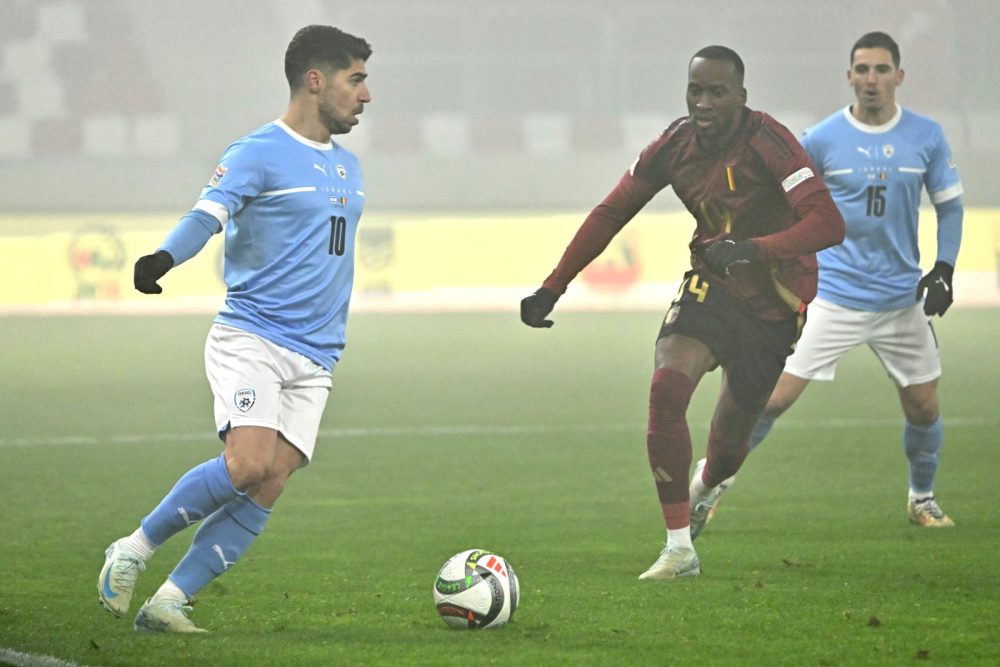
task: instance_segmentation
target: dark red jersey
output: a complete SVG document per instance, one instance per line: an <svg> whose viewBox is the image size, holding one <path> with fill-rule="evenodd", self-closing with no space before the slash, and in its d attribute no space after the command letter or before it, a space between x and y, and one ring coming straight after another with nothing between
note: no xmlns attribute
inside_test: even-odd
<svg viewBox="0 0 1000 667"><path fill-rule="evenodd" d="M592 211L543 286L561 295L570 281L605 248L616 233L659 191L670 185L697 222L690 245L692 268L707 270L700 257L703 248L719 238L752 239L759 247L758 262L734 270L730 276L715 276L749 303L761 319L781 319L815 297L817 280L816 251L843 241L844 222L818 172L792 133L767 114L746 109L740 128L726 147L712 153L698 147L693 125L687 116L672 123L660 137L647 146L608 197Z"/></svg>

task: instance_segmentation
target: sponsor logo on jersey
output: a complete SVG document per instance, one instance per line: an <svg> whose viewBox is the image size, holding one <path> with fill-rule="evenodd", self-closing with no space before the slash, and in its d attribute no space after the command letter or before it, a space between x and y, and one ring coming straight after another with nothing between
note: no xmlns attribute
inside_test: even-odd
<svg viewBox="0 0 1000 667"><path fill-rule="evenodd" d="M785 192L790 192L795 187L801 183L813 177L814 174L810 167L803 167L786 178L782 182L782 186Z"/></svg>
<svg viewBox="0 0 1000 667"><path fill-rule="evenodd" d="M327 176L326 167L325 165L320 165L316 163L313 163L312 167L320 171L325 176Z"/></svg>
<svg viewBox="0 0 1000 667"><path fill-rule="evenodd" d="M337 164L336 169L337 173L340 178L345 179L347 178L347 173L346 169L343 165Z"/></svg>
<svg viewBox="0 0 1000 667"><path fill-rule="evenodd" d="M252 408L255 403L255 390L249 388L245 388L237 391L234 396L234 404L240 411L246 413Z"/></svg>

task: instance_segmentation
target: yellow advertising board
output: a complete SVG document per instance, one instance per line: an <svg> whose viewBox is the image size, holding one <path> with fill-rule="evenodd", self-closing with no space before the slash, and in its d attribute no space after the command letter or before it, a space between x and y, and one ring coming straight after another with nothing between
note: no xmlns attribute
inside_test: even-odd
<svg viewBox="0 0 1000 667"><path fill-rule="evenodd" d="M366 214L359 229L354 306L363 309L514 309L520 295L536 287L549 273L584 219L584 214L486 215L398 215ZM139 294L132 289L132 268L136 258L154 250L177 221L171 216L115 216L68 216L60 218L0 217L0 313L123 311L139 309L159 312L218 309L224 295L222 237L216 235L199 255L169 273L162 281L165 293L157 298ZM644 212L623 229L602 255L575 280L563 307L665 307L681 274L690 265L687 244L694 226L687 212ZM1000 303L1000 209L967 210L956 279L957 304ZM923 211L920 244L928 267L936 249L933 210Z"/></svg>

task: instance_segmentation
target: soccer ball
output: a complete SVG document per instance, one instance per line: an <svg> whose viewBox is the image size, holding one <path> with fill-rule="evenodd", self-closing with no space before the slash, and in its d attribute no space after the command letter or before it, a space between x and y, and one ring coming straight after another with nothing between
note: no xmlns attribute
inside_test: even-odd
<svg viewBox="0 0 1000 667"><path fill-rule="evenodd" d="M473 549L460 552L446 561L438 574L434 588L434 599L438 613L447 624L456 628L470 629L493 628L504 625L512 616L517 607L519 599L519 585L514 570L504 558L487 550Z"/></svg>

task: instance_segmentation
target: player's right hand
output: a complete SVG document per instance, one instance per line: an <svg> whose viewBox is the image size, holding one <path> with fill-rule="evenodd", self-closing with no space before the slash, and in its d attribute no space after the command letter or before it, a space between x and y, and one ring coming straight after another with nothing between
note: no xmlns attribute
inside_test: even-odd
<svg viewBox="0 0 1000 667"><path fill-rule="evenodd" d="M558 298L554 293L543 287L521 300L520 309L521 319L524 324L536 328L549 328L553 326L553 320L544 319L552 310Z"/></svg>
<svg viewBox="0 0 1000 667"><path fill-rule="evenodd" d="M159 294L163 291L161 286L156 282L173 267L174 263L173 257L165 250L160 250L153 254L140 257L135 264L134 271L134 288L143 294Z"/></svg>

